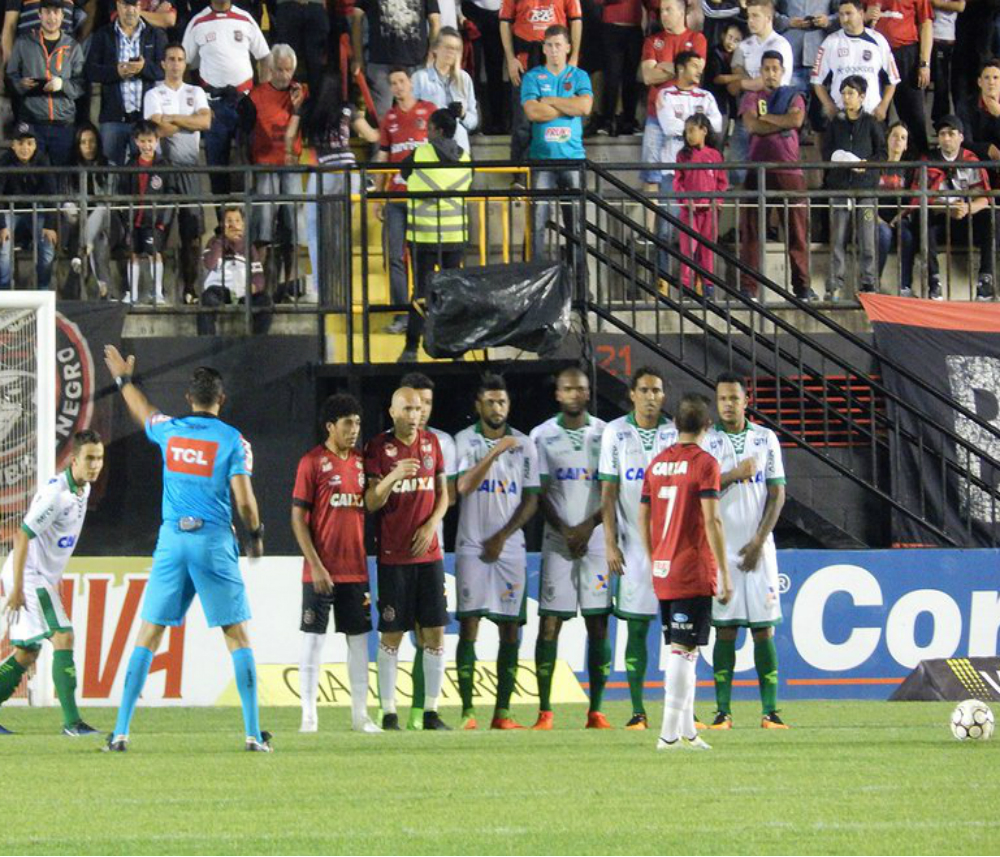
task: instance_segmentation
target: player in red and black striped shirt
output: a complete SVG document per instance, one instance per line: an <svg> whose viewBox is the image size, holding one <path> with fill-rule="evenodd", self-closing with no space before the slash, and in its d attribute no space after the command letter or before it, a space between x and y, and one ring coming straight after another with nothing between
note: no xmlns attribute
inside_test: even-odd
<svg viewBox="0 0 1000 857"><path fill-rule="evenodd" d="M656 456L646 470L639 514L639 531L652 561L653 586L660 604L665 640L671 646L665 677L665 706L662 729L657 749L711 749L696 733L694 714L695 672L698 646L707 645L712 614L712 597L726 604L732 592L719 510L720 472L717 460L699 447L711 422L709 399L696 393L683 396L675 420L679 435L677 443Z"/></svg>
<svg viewBox="0 0 1000 857"><path fill-rule="evenodd" d="M301 732L317 731L316 701L322 652L332 606L336 630L347 635L353 730L372 733L381 731L368 717L366 704L368 691L368 635L372 629L369 584L364 541L364 502L365 476L362 457L356 447L361 425L361 407L353 396L337 394L323 404L321 422L327 434L325 442L309 451L299 462L292 502L292 528L303 554L302 649L300 664L300 684L302 711Z"/></svg>

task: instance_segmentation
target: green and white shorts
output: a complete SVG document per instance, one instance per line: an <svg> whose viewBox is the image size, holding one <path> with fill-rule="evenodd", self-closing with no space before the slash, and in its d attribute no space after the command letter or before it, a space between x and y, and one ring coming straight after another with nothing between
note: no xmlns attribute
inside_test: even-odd
<svg viewBox="0 0 1000 857"><path fill-rule="evenodd" d="M10 643L16 647L29 649L39 647L44 639L49 639L54 633L72 631L71 622L64 609L57 586L36 575L31 575L26 569L24 589L24 606L19 610L8 628ZM3 613L6 614L6 600L12 588L13 578L12 574L3 576L4 591L7 595L4 600Z"/></svg>
<svg viewBox="0 0 1000 857"><path fill-rule="evenodd" d="M610 615L612 608L612 592L606 558L603 551L590 553L578 559L571 558L556 550L546 550L543 546L539 591L539 615L560 617L566 619L578 616L578 609L584 615Z"/></svg>

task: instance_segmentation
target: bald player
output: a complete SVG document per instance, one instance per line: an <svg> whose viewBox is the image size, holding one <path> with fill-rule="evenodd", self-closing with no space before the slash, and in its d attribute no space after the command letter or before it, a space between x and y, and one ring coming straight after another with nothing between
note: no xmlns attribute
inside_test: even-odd
<svg viewBox="0 0 1000 857"><path fill-rule="evenodd" d="M419 391L404 386L394 392L389 412L393 427L368 441L363 459L367 481L365 504L369 512L377 513L379 644L378 656L378 684L383 714L382 729L393 731L400 729L395 699L399 646L405 633L418 629L418 641L423 649L425 681L423 730L447 730L437 711L445 670L444 630L448 620L444 581L443 555L438 532L450 502L442 450L435 435L422 427L423 405Z"/></svg>

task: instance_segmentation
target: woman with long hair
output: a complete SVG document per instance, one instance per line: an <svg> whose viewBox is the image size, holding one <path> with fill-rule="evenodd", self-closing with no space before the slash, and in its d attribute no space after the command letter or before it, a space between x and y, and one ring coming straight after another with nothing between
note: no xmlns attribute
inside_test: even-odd
<svg viewBox="0 0 1000 857"><path fill-rule="evenodd" d="M462 37L456 29L448 26L441 28L432 44L428 66L414 72L412 79L415 99L431 102L440 109L450 109L459 116L459 120L454 140L464 150L470 153L469 133L475 130L479 123L479 112L471 76L461 68L463 49Z"/></svg>

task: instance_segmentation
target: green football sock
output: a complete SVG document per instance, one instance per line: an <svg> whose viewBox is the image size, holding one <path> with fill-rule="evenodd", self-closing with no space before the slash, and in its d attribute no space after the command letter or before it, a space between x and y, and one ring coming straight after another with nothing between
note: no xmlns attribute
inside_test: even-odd
<svg viewBox="0 0 1000 857"><path fill-rule="evenodd" d="M459 639L457 646L456 656L459 688L462 703L463 715L473 710L473 698L476 664L475 642Z"/></svg>
<svg viewBox="0 0 1000 857"><path fill-rule="evenodd" d="M763 639L754 641L754 660L757 673L761 697L763 715L776 712L778 683L778 660L776 648L773 636Z"/></svg>
<svg viewBox="0 0 1000 857"><path fill-rule="evenodd" d="M627 619L627 626L628 630L625 657L625 663L629 688L632 702L633 714L645 714L643 696L648 657L647 648L648 629L650 624L650 620L644 619Z"/></svg>
<svg viewBox="0 0 1000 857"><path fill-rule="evenodd" d="M417 646L412 666L412 700L411 707L422 711L424 707L425 688L424 681L423 647Z"/></svg>
<svg viewBox="0 0 1000 857"><path fill-rule="evenodd" d="M495 717L509 717L510 700L515 686L518 668L518 660L519 642L510 643L500 641L497 662L497 684Z"/></svg>
<svg viewBox="0 0 1000 857"><path fill-rule="evenodd" d="M717 710L723 714L731 715L731 706L732 686L736 657L736 640L723 640L717 634L714 646L713 655L714 678Z"/></svg>
<svg viewBox="0 0 1000 857"><path fill-rule="evenodd" d="M76 672L72 650L55 650L53 654L53 680L58 698L62 709L65 727L73 726L81 720L75 697L77 685Z"/></svg>
<svg viewBox="0 0 1000 857"><path fill-rule="evenodd" d="M26 671L25 667L18 663L14 654L11 654L0 666L0 704L6 702L18 688Z"/></svg>
<svg viewBox="0 0 1000 857"><path fill-rule="evenodd" d="M544 640L539 637L536 642L535 658L539 698L539 711L551 711L551 689L557 654L558 642L554 640Z"/></svg>
<svg viewBox="0 0 1000 857"><path fill-rule="evenodd" d="M598 639L588 638L588 670L590 686L590 712L600 712L602 704L604 692L611 668L611 644L608 638Z"/></svg>

